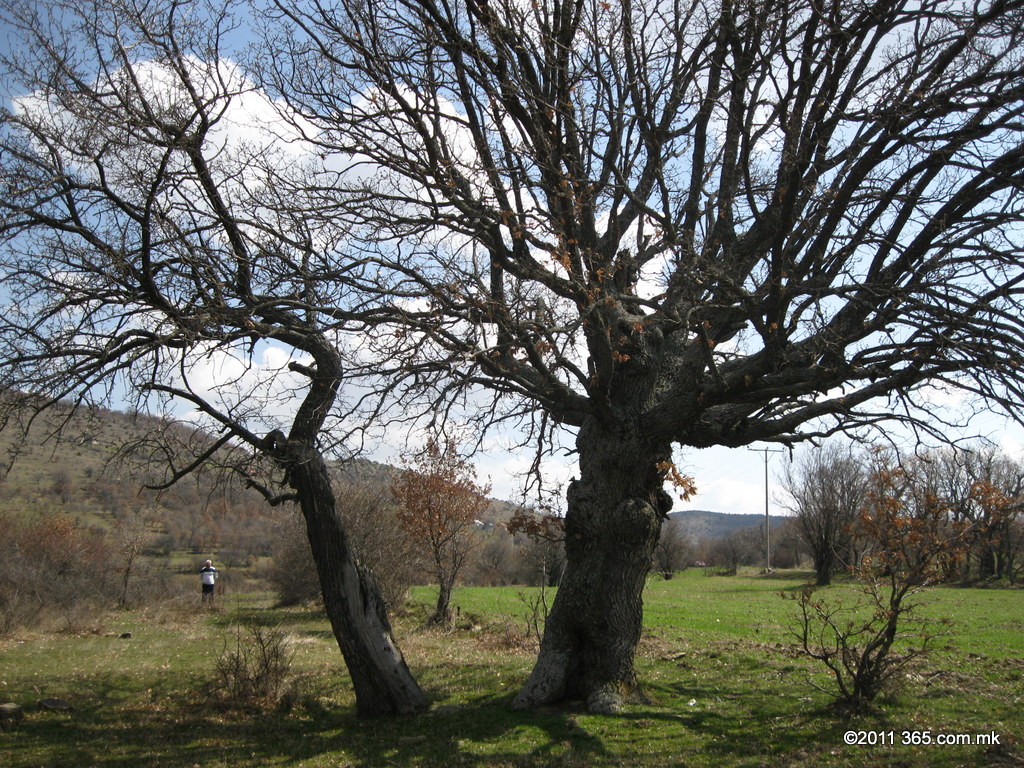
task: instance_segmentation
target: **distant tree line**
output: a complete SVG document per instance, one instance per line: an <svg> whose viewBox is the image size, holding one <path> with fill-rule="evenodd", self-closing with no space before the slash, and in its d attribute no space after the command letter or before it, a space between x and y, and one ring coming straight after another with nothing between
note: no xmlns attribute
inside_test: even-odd
<svg viewBox="0 0 1024 768"><path fill-rule="evenodd" d="M200 474L190 476L155 498L129 494L128 485L108 476L78 478L61 468L34 490L34 505L15 512L3 511L26 501L26 489L0 482L0 619L0 633L21 626L53 625L76 626L101 610L150 604L181 593L180 566L170 567L170 556L211 554L227 569L240 568L271 588L283 606L320 601L320 586L301 514L285 507L269 512L245 489L213 485ZM942 580L965 585L995 581L1017 584L1024 574L1024 465L996 449L938 450L902 458L890 451L828 444L787 466L783 478L789 519L771 530L771 562L775 568L812 568L817 585L827 585L835 575L856 571L879 547L869 512L883 495L898 497L908 527L926 519L933 530L957 543L941 561ZM384 475L354 471L351 465L336 465L331 476L340 512L361 566L373 576L390 611L404 608L409 586L448 580L448 600L456 584L480 586L557 586L565 566L562 518L526 508L509 517L493 513L466 467L437 450L399 472ZM766 559L763 523L716 538L695 538L678 518L667 518L652 557L652 570L666 580L688 567L700 567L710 574L733 574L741 567L763 566ZM451 500L462 482L467 501L442 509L432 531L424 522L431 496ZM458 567L439 577L438 531L447 532ZM432 466L449 472L446 476L431 477Z"/></svg>
<svg viewBox="0 0 1024 768"><path fill-rule="evenodd" d="M938 515L937 526L947 528L947 537L965 541L945 562L943 580L965 585L995 581L1017 584L1024 578L1024 464L993 447L923 451L904 458L889 450L833 443L805 453L785 469L782 479L785 495L781 502L789 515L781 524L772 526L770 541L773 568L812 568L817 586L828 585L835 575L853 572L877 546L865 531L863 516L877 495L881 478L896 486L907 507L902 514L910 521ZM680 522L672 519L663 528L653 568L669 579L674 571L696 564L712 574L733 575L739 567L763 567L766 561L764 523L740 529L718 538L688 538Z"/></svg>
<svg viewBox="0 0 1024 768"><path fill-rule="evenodd" d="M950 539L963 540L964 547L951 548L944 565L944 579L967 584L999 579L1016 584L1024 573L1024 465L995 448L983 447L972 450L941 449L901 458L887 449L832 446L807 454L787 470L784 482L789 495L788 507L793 514L792 525L812 559L818 585L828 584L835 573L858 567L862 558L872 550L872 539L864 533L870 523L863 511L878 498L883 477L905 506L908 522L933 518Z"/></svg>

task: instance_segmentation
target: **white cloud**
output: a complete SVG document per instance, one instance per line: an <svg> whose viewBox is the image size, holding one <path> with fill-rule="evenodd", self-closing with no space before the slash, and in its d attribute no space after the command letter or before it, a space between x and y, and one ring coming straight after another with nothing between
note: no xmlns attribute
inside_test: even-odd
<svg viewBox="0 0 1024 768"><path fill-rule="evenodd" d="M190 352L180 369L185 375L170 383L176 386L183 386L224 412L235 414L249 428L259 432L275 429L287 430L309 382L304 377L288 368L291 363L310 364L309 358L298 357L279 345L263 343L252 350L241 345L230 348L208 347ZM202 412L179 405L178 414L184 421L208 428L215 428L215 423Z"/></svg>
<svg viewBox="0 0 1024 768"><path fill-rule="evenodd" d="M126 200L141 202L150 192L155 169L164 166L163 215L173 217L176 211L201 212L205 196L185 150L168 150L171 129L185 136L196 135L205 121L210 123L202 145L203 156L224 198L237 204L252 204L268 177L268 171L282 171L307 162L315 156L305 138L316 134L312 126L274 101L247 79L233 61L223 58L210 62L187 56L182 59L180 72L163 62L141 61L103 73L81 93L63 93L59 101L40 91L14 99L13 111L24 123L37 126L61 146L61 154L75 172L86 179L99 180L101 168L104 182Z"/></svg>

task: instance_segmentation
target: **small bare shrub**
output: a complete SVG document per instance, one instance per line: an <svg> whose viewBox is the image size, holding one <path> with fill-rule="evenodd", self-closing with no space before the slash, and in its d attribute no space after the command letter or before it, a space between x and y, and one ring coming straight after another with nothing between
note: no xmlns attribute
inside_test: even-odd
<svg viewBox="0 0 1024 768"><path fill-rule="evenodd" d="M536 648L540 647L544 629L549 613L549 608L547 592L548 588L543 582L540 587L531 594L521 590L516 593L520 602L526 607L527 611L524 616L525 636L531 639Z"/></svg>
<svg viewBox="0 0 1024 768"><path fill-rule="evenodd" d="M500 623L495 625L490 632L482 637L483 641L495 650L523 652L535 654L539 647L535 638L521 624L510 618L506 619Z"/></svg>
<svg viewBox="0 0 1024 768"><path fill-rule="evenodd" d="M226 647L216 664L215 697L231 706L263 708L277 706L291 694L291 669L294 653L289 646L287 635L279 629L259 626L251 626L244 637L240 628L237 634L234 648Z"/></svg>
<svg viewBox="0 0 1024 768"><path fill-rule="evenodd" d="M299 513L287 515L281 523L268 572L268 578L273 587L280 605L292 606L321 600L321 589L304 524Z"/></svg>
<svg viewBox="0 0 1024 768"><path fill-rule="evenodd" d="M917 604L906 599L910 594L886 589L876 580L861 583L862 598L852 605L817 597L815 586L807 585L796 599L800 610L798 638L800 648L808 656L821 662L831 673L837 695L835 705L841 709L856 711L868 709L881 692L891 691L910 663L927 652L932 641L937 635L932 629L933 625L914 613Z"/></svg>
<svg viewBox="0 0 1024 768"><path fill-rule="evenodd" d="M95 629L105 610L114 606L120 594L116 573L116 560L103 532L81 528L71 517L61 514L46 514L24 520L0 514L0 633L10 632L20 627L44 628L77 631L90 631Z"/></svg>
<svg viewBox="0 0 1024 768"><path fill-rule="evenodd" d="M402 529L387 487L358 477L339 473L334 482L338 512L342 519L352 547L361 565L373 574L389 611L400 612L403 608L407 591L420 569L420 559L417 545ZM273 559L268 571L268 577L281 605L297 605L321 601L321 587L302 518L297 512L286 516L281 521L272 553Z"/></svg>
<svg viewBox="0 0 1024 768"><path fill-rule="evenodd" d="M928 622L914 614L919 593L943 579L948 561L962 552L963 532L949 522L948 505L934 494L916 487L904 470L887 467L879 460L873 473L867 504L860 516L859 527L868 541L869 551L854 571L862 597L854 606L844 606L840 600L817 597L815 587L807 585L796 599L800 610L796 635L800 648L806 655L821 662L830 672L838 693L835 705L854 712L868 708L880 693L887 690L913 660L927 652L934 635Z"/></svg>

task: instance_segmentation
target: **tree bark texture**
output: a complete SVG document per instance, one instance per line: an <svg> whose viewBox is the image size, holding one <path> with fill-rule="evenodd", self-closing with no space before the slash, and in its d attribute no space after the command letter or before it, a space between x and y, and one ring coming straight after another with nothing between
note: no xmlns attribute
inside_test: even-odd
<svg viewBox="0 0 1024 768"><path fill-rule="evenodd" d="M452 616L450 604L453 587L452 581L442 576L439 581L439 591L434 613L430 621L434 625L445 627L449 626L452 622Z"/></svg>
<svg viewBox="0 0 1024 768"><path fill-rule="evenodd" d="M565 699L583 698L591 712L608 713L618 711L626 701L642 698L634 666L634 655L642 628L642 593L661 526L672 503L662 488L662 475L657 465L670 456L669 445L655 445L640 436L608 432L594 419L581 429L576 443L580 454L581 477L570 484L566 522L567 565L549 616L535 669L513 704L518 709L526 709Z"/></svg>
<svg viewBox="0 0 1024 768"><path fill-rule="evenodd" d="M392 634L384 602L372 574L362 569L356 560L336 509L334 495L326 465L322 457L314 450L291 446L292 461L288 464L288 482L298 496L321 585L327 615L351 676L356 697L357 714L364 717L417 712L426 708L428 700L412 675Z"/></svg>
<svg viewBox="0 0 1024 768"><path fill-rule="evenodd" d="M814 559L816 580L815 582L816 586L827 586L830 584L834 568L834 558L828 554L816 553Z"/></svg>

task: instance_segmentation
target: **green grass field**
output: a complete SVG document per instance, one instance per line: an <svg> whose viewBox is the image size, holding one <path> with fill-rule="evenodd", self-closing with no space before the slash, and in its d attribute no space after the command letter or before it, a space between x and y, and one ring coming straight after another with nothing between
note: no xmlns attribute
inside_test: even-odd
<svg viewBox="0 0 1024 768"><path fill-rule="evenodd" d="M411 611L395 623L408 662L435 703L435 711L416 717L360 721L354 717L352 693L326 621L314 611L272 610L265 595L227 596L213 612L196 606L114 615L98 633L26 635L0 640L0 699L25 705L25 721L0 735L0 765L6 768L115 766L232 768L236 766L578 766L858 766L1022 766L1024 728L1024 591L939 588L924 595L926 614L955 620L931 656L912 669L897 694L883 700L875 713L846 722L828 707L827 678L792 648L795 605L779 595L800 586L799 578L709 577L690 571L670 581L651 580L646 591L646 629L637 663L651 701L613 717L587 715L579 705L524 714L510 711L509 701L530 670L533 654L523 632L530 590L519 588L467 588L456 592L460 627L446 634L421 628L431 590L413 590ZM223 706L211 685L217 660L252 623L273 626L289 633L297 678L289 712L244 711ZM999 747L934 744L949 734L999 736ZM41 697L65 698L77 708L70 714L35 711L34 702ZM853 730L865 741L894 740L896 744L846 745L843 734ZM830 587L834 597L851 591L847 586Z"/></svg>

